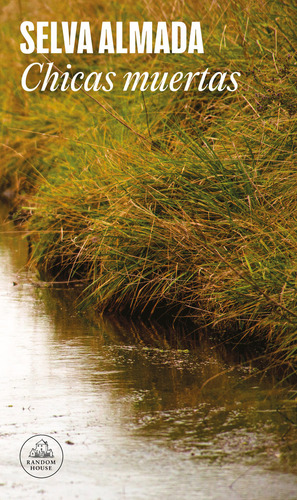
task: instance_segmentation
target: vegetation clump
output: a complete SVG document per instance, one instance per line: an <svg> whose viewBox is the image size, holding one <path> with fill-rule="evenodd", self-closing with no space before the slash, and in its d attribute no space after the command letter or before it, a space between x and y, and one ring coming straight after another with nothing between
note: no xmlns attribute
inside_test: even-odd
<svg viewBox="0 0 297 500"><path fill-rule="evenodd" d="M6 82L2 89L2 167L0 179L2 190L14 188L32 214L27 224L34 241L33 257L41 267L57 277L63 275L69 281L79 279L86 283L81 305L98 309L151 314L162 306L176 317L190 317L201 327L224 334L224 338L239 336L263 342L273 363L296 369L297 353L297 243L296 206L297 176L295 148L297 100L296 77L296 8L293 3L277 0L259 4L253 1L232 2L223 7L214 2L208 7L200 1L198 10L204 37L205 54L138 55L100 56L72 55L70 63L81 71L115 71L121 76L134 66L140 71L194 72L207 66L214 72L240 72L241 76L237 92L199 91L158 92L122 91L120 85L104 96L97 93L24 92L18 83L26 57L17 52L15 10L3 9L7 19L5 26L8 49L16 54L13 68L4 56L0 70ZM171 3L164 0L157 8L128 2L121 6L112 3L108 15L114 19L183 19L186 23L197 16L196 2L175 2L173 12ZM52 0L50 10L42 15L51 19L54 6L56 18L74 20L83 17L95 21L107 15L103 5L78 1L70 13L68 7ZM39 20L41 15L36 5L23 2L21 15ZM53 62L62 69L68 61L63 55Z"/></svg>

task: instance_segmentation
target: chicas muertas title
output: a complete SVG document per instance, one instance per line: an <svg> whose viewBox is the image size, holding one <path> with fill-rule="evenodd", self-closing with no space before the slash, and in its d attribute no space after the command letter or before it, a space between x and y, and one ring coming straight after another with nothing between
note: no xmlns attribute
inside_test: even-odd
<svg viewBox="0 0 297 500"><path fill-rule="evenodd" d="M92 33L90 22L38 22L24 21L19 28L25 41L19 45L23 54L31 54L35 52L39 54L137 54L204 54L203 40L200 22L192 22L189 27L183 22L159 23L145 22L141 23L135 22L124 23L120 22L102 22L99 29ZM168 72L161 73L157 72L152 74L128 71L123 77L123 91L158 91L163 92L168 89L174 93L181 89L186 91L195 87L200 92L205 90L221 92L225 89L233 93L238 87L236 76L240 77L240 72L217 72L213 74L207 69L185 73L179 71L170 76ZM30 92L37 90L42 91L65 91L69 89L76 92L83 88L84 91L100 91L109 92L113 89L115 80L117 76L116 72L110 71L106 73L94 71L88 74L79 71L70 76L69 70L62 72L49 59L47 63L34 62L27 66L22 76L21 83L24 90ZM71 70L71 64L67 64L66 69Z"/></svg>

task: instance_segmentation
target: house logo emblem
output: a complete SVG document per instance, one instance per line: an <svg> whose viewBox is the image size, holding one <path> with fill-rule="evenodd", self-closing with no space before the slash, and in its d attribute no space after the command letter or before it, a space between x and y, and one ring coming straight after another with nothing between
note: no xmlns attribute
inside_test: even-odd
<svg viewBox="0 0 297 500"><path fill-rule="evenodd" d="M48 445L48 441L46 441L42 438L38 443L37 441L35 448L32 448L32 449L29 456L32 457L36 457L40 458L49 457L54 458L54 457L52 449L50 449Z"/></svg>
<svg viewBox="0 0 297 500"><path fill-rule="evenodd" d="M20 450L20 462L24 470L30 475L37 478L46 478L55 474L62 466L64 456L62 448L58 441L50 436L46 435L34 435L25 441Z"/></svg>

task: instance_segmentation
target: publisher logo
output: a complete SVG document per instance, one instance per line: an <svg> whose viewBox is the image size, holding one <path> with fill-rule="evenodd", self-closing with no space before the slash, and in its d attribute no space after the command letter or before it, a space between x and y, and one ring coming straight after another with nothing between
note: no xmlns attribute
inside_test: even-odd
<svg viewBox="0 0 297 500"><path fill-rule="evenodd" d="M25 441L20 450L20 462L24 470L30 475L37 478L46 478L55 474L62 466L64 456L62 448L57 440L47 435L35 435Z"/></svg>

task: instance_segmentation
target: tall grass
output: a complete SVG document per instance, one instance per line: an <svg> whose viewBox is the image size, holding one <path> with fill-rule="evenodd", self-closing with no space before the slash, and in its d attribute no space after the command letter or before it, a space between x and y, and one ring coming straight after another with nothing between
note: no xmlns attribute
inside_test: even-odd
<svg viewBox="0 0 297 500"><path fill-rule="evenodd" d="M195 71L208 68L212 71L241 71L240 89L234 93L199 92L123 93L119 87L107 96L95 96L102 102L107 102L120 117L147 140L143 140L102 110L85 94L39 93L25 94L16 83L25 57L16 53L14 67L4 61L0 69L10 83L2 94L3 168L0 183L3 189L10 184L18 184L19 191L31 192L29 203L33 214L27 226L35 238L34 257L39 265L56 276L63 274L66 280L81 279L87 282L82 302L83 307L150 314L160 308L168 310L175 317L191 317L197 324L223 334L226 339L236 334L263 341L272 362L296 368L297 322L296 291L297 268L296 247L296 167L295 157L297 100L296 95L296 9L293 3L277 0L263 3L230 1L224 8L215 2L208 8L199 3L199 15L193 10L197 3L176 2L172 13L172 5L165 1L158 6L141 6L135 3L112 4L109 18L120 19L198 19L202 22L206 54L202 56L120 56L101 58L100 62L105 72L114 67L119 75L134 67L141 71ZM51 7L57 7L55 21L67 13L69 21L82 14L94 24L102 17L101 7L78 2L73 11L53 1ZM73 56L72 65L88 72L98 70L98 57ZM40 21L39 9L24 2L23 9ZM7 36L11 36L13 14L7 16ZM43 19L53 19L51 11L42 13ZM66 61L62 58L55 63L60 66ZM10 48L16 43L10 37Z"/></svg>

